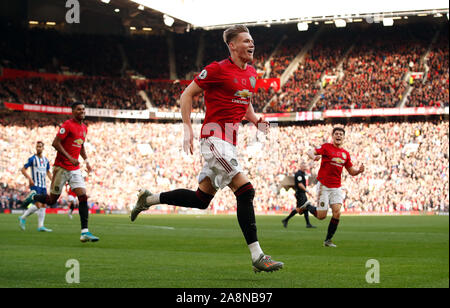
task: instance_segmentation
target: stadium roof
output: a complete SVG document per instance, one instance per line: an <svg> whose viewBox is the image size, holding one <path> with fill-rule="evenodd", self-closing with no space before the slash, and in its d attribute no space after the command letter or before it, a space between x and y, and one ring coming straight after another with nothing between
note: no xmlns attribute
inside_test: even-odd
<svg viewBox="0 0 450 308"><path fill-rule="evenodd" d="M161 12L190 24L195 28L203 28L208 29L219 28L238 23L251 24L265 24L297 22L303 20L328 20L338 18L361 17L372 17L380 14L386 17L408 15L444 13L448 14L449 5L448 0L383 0L371 1L349 0L341 1L331 0L313 1L309 2L292 0L249 0L245 1L239 0L215 1L217 0L130 0L130 1Z"/></svg>

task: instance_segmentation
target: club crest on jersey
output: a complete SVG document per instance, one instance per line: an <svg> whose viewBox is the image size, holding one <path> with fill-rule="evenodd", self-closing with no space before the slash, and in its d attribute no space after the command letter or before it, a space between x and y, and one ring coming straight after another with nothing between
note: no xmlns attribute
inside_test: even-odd
<svg viewBox="0 0 450 308"><path fill-rule="evenodd" d="M250 77L249 78L250 83L253 89L254 87L255 89L256 83L256 79L252 76Z"/></svg>
<svg viewBox="0 0 450 308"><path fill-rule="evenodd" d="M65 132L65 128L60 128L60 132L59 130L60 134L64 134Z"/></svg>
<svg viewBox="0 0 450 308"><path fill-rule="evenodd" d="M345 161L347 158L347 157L346 153L342 152L342 156L344 159Z"/></svg>
<svg viewBox="0 0 450 308"><path fill-rule="evenodd" d="M204 71L203 69L199 75L198 74L198 79L205 79L207 76L207 71L205 68Z"/></svg>

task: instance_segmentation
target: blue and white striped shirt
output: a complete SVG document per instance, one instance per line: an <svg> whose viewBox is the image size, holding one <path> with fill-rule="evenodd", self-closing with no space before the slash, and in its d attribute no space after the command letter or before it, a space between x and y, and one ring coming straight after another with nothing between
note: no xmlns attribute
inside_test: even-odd
<svg viewBox="0 0 450 308"><path fill-rule="evenodd" d="M46 176L47 172L50 168L50 164L48 159L45 157L40 158L39 156L35 155L33 155L33 156L29 158L27 163L24 166L25 169L31 167L31 176L36 187L46 188Z"/></svg>

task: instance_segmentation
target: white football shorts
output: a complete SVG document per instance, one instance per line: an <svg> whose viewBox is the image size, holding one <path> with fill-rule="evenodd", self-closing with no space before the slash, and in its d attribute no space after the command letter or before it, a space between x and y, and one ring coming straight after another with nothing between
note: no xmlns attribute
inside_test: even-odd
<svg viewBox="0 0 450 308"><path fill-rule="evenodd" d="M80 169L71 171L58 166L54 166L53 171L53 178L51 188L50 190L52 194L61 195L61 194L66 183L68 183L72 190L79 188L86 188L84 178L83 180L82 174Z"/></svg>
<svg viewBox="0 0 450 308"><path fill-rule="evenodd" d="M237 159L238 154L237 149L234 145L219 138L215 137L209 137L207 138L202 138L200 142L200 147L201 153L205 161L204 165L198 177L198 181L199 183L205 179L205 177L209 177L215 189L222 189L230 184L234 176L243 171Z"/></svg>
<svg viewBox="0 0 450 308"><path fill-rule="evenodd" d="M318 182L316 186L317 195L318 197L317 210L321 211L328 210L329 206L335 204L341 204L342 206L344 199L344 194L341 188L329 188L322 184L323 183Z"/></svg>

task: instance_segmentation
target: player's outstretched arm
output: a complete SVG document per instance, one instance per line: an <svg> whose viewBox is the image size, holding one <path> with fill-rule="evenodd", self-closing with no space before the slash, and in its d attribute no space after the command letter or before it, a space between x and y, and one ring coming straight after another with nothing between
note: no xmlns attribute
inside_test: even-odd
<svg viewBox="0 0 450 308"><path fill-rule="evenodd" d="M193 154L193 131L191 121L192 102L194 97L201 93L203 90L193 81L183 92L180 98L181 111L184 129L183 145L183 149L188 155L189 153Z"/></svg>
<svg viewBox="0 0 450 308"><path fill-rule="evenodd" d="M365 171L365 167L364 164L361 164L358 170L357 168L356 168L352 166L353 167L347 168L348 173L352 176L356 176L364 172Z"/></svg>
<svg viewBox="0 0 450 308"><path fill-rule="evenodd" d="M81 149L80 154L84 160L86 164L86 166L88 173L91 173L93 170L90 164L89 163L85 149L84 144L83 144Z"/></svg>
<svg viewBox="0 0 450 308"><path fill-rule="evenodd" d="M311 149L311 150L307 152L307 156L312 160L316 161L320 160L321 156L318 154L317 153L315 149Z"/></svg>

